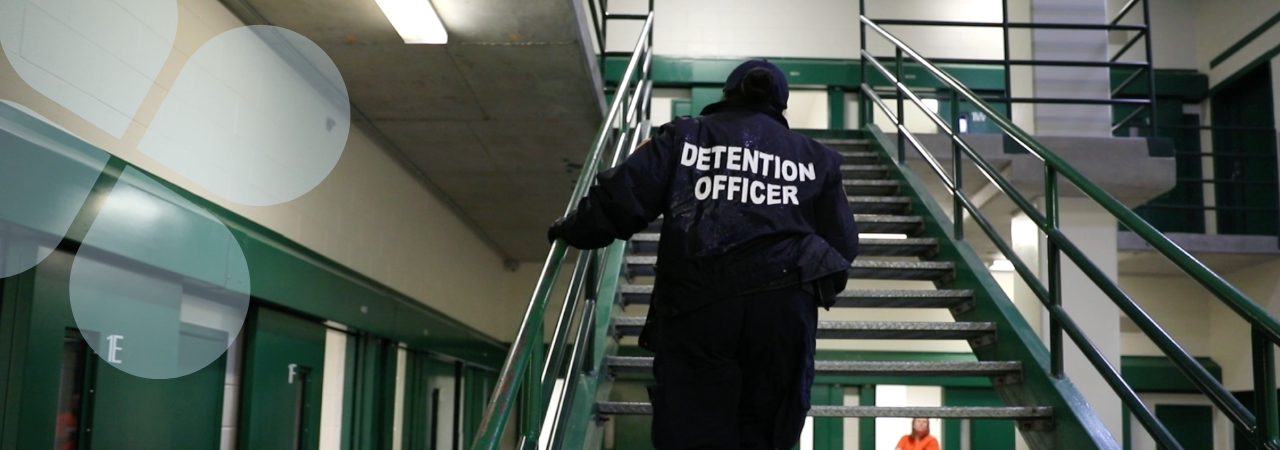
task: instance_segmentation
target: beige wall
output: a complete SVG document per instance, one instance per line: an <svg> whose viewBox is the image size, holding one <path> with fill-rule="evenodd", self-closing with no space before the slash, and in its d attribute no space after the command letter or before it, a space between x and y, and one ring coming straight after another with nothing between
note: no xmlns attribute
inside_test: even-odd
<svg viewBox="0 0 1280 450"><path fill-rule="evenodd" d="M122 138L117 139L32 89L15 73L6 60L0 59L0 98L24 105L116 156L213 201L299 243L501 340L512 338L540 264L525 264L515 272L504 270L503 261L442 202L357 126L353 126L341 159L329 177L316 188L296 200L269 207L246 207L219 198L135 149L186 61L201 45L223 31L244 25L215 0L178 0L178 30L173 50Z"/></svg>
<svg viewBox="0 0 1280 450"><path fill-rule="evenodd" d="M1206 291L1197 284L1186 277L1146 276L1121 275L1117 281L1126 292L1192 356L1211 356L1210 330L1206 323L1211 311ZM1121 355L1164 356L1162 352L1143 333L1121 326Z"/></svg>
<svg viewBox="0 0 1280 450"><path fill-rule="evenodd" d="M1280 3L1269 0L1245 0L1217 1L1199 0L1198 5L1197 36L1199 68L1210 75L1210 84L1213 85L1225 79L1264 53L1280 45L1280 27L1274 27L1218 66L1210 70L1209 65L1213 59L1275 14L1280 11Z"/></svg>
<svg viewBox="0 0 1280 450"><path fill-rule="evenodd" d="M1252 390L1252 365L1250 341L1250 327L1243 319L1187 276L1142 276L1122 275L1119 280L1121 287L1133 298L1192 356L1211 358L1223 367L1223 383L1231 391ZM1226 280L1273 315L1280 313L1280 260L1222 274ZM1163 356L1144 334L1125 331L1122 335L1122 355Z"/></svg>

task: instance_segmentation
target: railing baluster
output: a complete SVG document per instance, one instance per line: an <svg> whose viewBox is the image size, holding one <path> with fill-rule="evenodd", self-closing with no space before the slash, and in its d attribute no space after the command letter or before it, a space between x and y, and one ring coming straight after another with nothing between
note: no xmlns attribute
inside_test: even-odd
<svg viewBox="0 0 1280 450"><path fill-rule="evenodd" d="M1150 0L1142 0L1143 6L1143 19L1146 29L1144 35L1146 57L1149 87L1149 102L1148 106L1149 118L1149 137L1156 137L1157 120L1156 103L1157 98L1156 81L1153 59L1152 40L1152 35L1150 31L1151 24L1150 11Z"/></svg>
<svg viewBox="0 0 1280 450"><path fill-rule="evenodd" d="M1009 99L1014 97L1012 90L1012 75L1011 71L1012 65L1010 62L1012 58L1011 52L1009 10L1008 0L1002 0L1003 39L1004 61L1004 68L1005 72L1004 77L1004 98ZM1005 104L1005 113L1012 118L1012 102L1006 99Z"/></svg>
<svg viewBox="0 0 1280 450"><path fill-rule="evenodd" d="M1277 396L1275 374L1275 362L1274 345L1263 332L1255 327L1251 329L1252 342L1256 428L1255 435L1259 444L1266 442L1277 437L1280 432L1277 425Z"/></svg>
<svg viewBox="0 0 1280 450"><path fill-rule="evenodd" d="M860 83L869 83L866 58L867 49L866 28L866 24L859 21L860 35L860 56L860 62L859 66L860 74ZM874 122L872 119L873 110L870 106L870 102L866 95L860 92L859 95L859 121L860 129L866 129L868 124ZM865 0L859 0L859 15L866 15Z"/></svg>
<svg viewBox="0 0 1280 450"><path fill-rule="evenodd" d="M1048 281L1048 286L1051 305L1062 306L1061 257L1057 243L1050 239L1046 244ZM1047 222L1052 229L1057 230L1060 223L1060 218L1057 176L1056 170L1046 164L1045 169L1045 214ZM1051 373L1053 377L1060 378L1064 376L1062 325L1054 319L1050 325Z"/></svg>
<svg viewBox="0 0 1280 450"><path fill-rule="evenodd" d="M906 166L905 155L906 155L905 146L906 128L904 110L905 105L903 88L900 86L896 89L897 97L897 124L899 128L897 132L898 164L902 166ZM899 85L902 84L903 76L903 53L901 48L896 49L896 75Z"/></svg>
<svg viewBox="0 0 1280 450"><path fill-rule="evenodd" d="M964 208L961 199L963 183L962 169L961 150L955 139L960 132L960 115L959 96L955 90L951 90L950 97L951 129L949 134L952 138L952 155L954 190L953 195L953 214L954 236L956 240L964 240Z"/></svg>

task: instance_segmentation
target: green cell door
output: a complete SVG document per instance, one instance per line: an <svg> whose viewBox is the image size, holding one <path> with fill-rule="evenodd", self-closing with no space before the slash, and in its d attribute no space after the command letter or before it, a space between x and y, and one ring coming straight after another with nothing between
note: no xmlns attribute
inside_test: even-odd
<svg viewBox="0 0 1280 450"><path fill-rule="evenodd" d="M258 307L251 312L248 328L244 370L244 385L241 400L242 410L240 426L241 433L240 448L248 450L313 450L318 448L322 381L326 330L322 324L266 308Z"/></svg>
<svg viewBox="0 0 1280 450"><path fill-rule="evenodd" d="M445 450L465 448L465 443L458 432L464 418L459 415L458 408L461 402L458 373L459 368L456 363L442 360L427 354L412 351L407 354L404 412L403 450Z"/></svg>
<svg viewBox="0 0 1280 450"><path fill-rule="evenodd" d="M1222 89L1211 98L1213 126L1220 127L1213 132L1215 189L1218 210L1217 219L1220 234L1260 235L1277 235L1277 195L1276 136L1274 130L1274 117L1270 65L1263 64Z"/></svg>
<svg viewBox="0 0 1280 450"><path fill-rule="evenodd" d="M1213 414L1212 407L1205 405L1173 405L1159 404L1154 408L1157 419L1161 421L1174 437L1182 446L1184 450L1213 450ZM1160 450L1167 449L1161 445Z"/></svg>
<svg viewBox="0 0 1280 450"><path fill-rule="evenodd" d="M167 450L172 449L215 450L219 448L225 376L225 355L202 369L182 377L170 379L146 379L129 374L103 362L96 356L89 357L92 412L92 432L88 433L92 450ZM183 322L178 347L209 346L215 351L226 346L227 334ZM98 338L90 334L86 338Z"/></svg>

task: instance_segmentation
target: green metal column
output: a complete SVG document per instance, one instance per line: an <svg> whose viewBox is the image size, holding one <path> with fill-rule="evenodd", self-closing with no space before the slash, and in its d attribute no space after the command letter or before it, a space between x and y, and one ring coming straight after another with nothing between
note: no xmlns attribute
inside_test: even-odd
<svg viewBox="0 0 1280 450"><path fill-rule="evenodd" d="M829 118L828 128L834 130L840 130L845 129L846 120L845 115L845 98L843 88L835 86L830 86L827 91Z"/></svg>
<svg viewBox="0 0 1280 450"><path fill-rule="evenodd" d="M859 450L871 450L875 449L875 437L876 433L875 418L861 418L859 425ZM859 405L864 406L876 406L876 385L865 385L860 388L859 395Z"/></svg>
<svg viewBox="0 0 1280 450"><path fill-rule="evenodd" d="M843 448L843 418L835 417L814 418L813 450L839 450ZM834 405L839 406L843 405L844 397L843 393L844 387L838 384L815 385L811 393L811 404L816 405Z"/></svg>

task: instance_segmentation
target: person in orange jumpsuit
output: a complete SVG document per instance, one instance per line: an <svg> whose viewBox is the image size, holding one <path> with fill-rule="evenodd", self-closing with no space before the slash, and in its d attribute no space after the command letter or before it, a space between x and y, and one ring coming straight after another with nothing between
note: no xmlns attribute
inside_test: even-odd
<svg viewBox="0 0 1280 450"><path fill-rule="evenodd" d="M930 433L929 418L914 418L912 424L912 432L902 437L894 450L940 450L938 441Z"/></svg>

